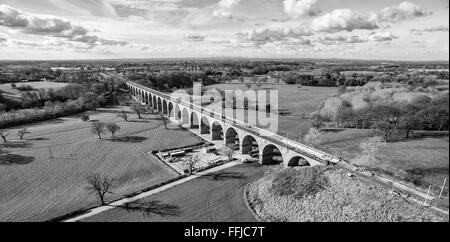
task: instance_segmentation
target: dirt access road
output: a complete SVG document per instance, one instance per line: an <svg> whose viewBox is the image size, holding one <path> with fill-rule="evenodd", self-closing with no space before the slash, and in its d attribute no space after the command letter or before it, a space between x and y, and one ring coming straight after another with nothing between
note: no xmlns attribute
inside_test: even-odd
<svg viewBox="0 0 450 242"><path fill-rule="evenodd" d="M115 208L91 217L83 221L96 222L214 222L252 222L256 221L247 206L244 197L244 189L247 184L263 176L263 166L256 164L243 164L200 177L162 192L137 201L130 204L129 208Z"/></svg>

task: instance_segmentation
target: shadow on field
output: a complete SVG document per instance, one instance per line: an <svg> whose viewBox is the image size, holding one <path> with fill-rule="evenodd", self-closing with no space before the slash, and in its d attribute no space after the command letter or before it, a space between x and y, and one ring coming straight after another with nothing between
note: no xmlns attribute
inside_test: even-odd
<svg viewBox="0 0 450 242"><path fill-rule="evenodd" d="M12 165L16 164L19 165L25 165L30 163L34 161L35 159L34 157L24 156L13 154L7 154L5 155L0 155L0 165Z"/></svg>
<svg viewBox="0 0 450 242"><path fill-rule="evenodd" d="M13 142L8 142L0 144L0 148L14 148L12 149L19 148L31 148L33 144L25 141L11 141Z"/></svg>
<svg viewBox="0 0 450 242"><path fill-rule="evenodd" d="M142 212L144 217L149 217L153 214L158 215L163 217L168 216L178 216L182 213L181 212L178 206L170 204L163 203L159 201L139 202L135 201L137 202L131 202L119 207L131 213L132 212Z"/></svg>
<svg viewBox="0 0 450 242"><path fill-rule="evenodd" d="M42 137L39 137L35 138L31 138L27 139L30 141L42 141L49 140L49 138Z"/></svg>
<svg viewBox="0 0 450 242"><path fill-rule="evenodd" d="M246 176L239 172L217 172L219 173L214 173L201 176L199 179L210 179L215 181L233 179L242 179L246 178Z"/></svg>
<svg viewBox="0 0 450 242"><path fill-rule="evenodd" d="M138 136L127 136L125 137L118 137L110 140L110 141L115 142L132 143L141 143L149 138Z"/></svg>
<svg viewBox="0 0 450 242"><path fill-rule="evenodd" d="M136 123L149 123L151 119L132 119L134 120L129 120L129 122Z"/></svg>

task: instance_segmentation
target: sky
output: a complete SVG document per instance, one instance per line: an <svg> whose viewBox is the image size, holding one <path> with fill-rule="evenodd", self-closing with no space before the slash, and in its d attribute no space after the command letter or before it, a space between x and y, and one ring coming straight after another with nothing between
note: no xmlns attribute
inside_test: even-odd
<svg viewBox="0 0 450 242"><path fill-rule="evenodd" d="M203 58L236 57L259 58L321 58L404 60L449 60L449 0L413 0L409 1L383 0L372 1L366 0L38 0L0 0L0 59L106 59L129 58Z"/></svg>

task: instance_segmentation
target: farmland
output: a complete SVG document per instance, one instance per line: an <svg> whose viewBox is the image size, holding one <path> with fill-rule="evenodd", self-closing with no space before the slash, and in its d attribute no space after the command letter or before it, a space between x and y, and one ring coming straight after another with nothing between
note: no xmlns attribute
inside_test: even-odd
<svg viewBox="0 0 450 242"><path fill-rule="evenodd" d="M263 176L263 168L258 164L243 164L219 171L198 178L137 201L131 202L128 207L117 207L83 220L86 222L195 222L254 222L256 220L246 206L246 202L243 196L243 192L245 185Z"/></svg>
<svg viewBox="0 0 450 242"><path fill-rule="evenodd" d="M278 124L278 134L285 136L288 134L290 138L298 137L299 131L301 131L302 135L306 134L311 127L311 121L306 119L301 119L301 114L309 114L317 109L321 102L327 98L336 95L339 89L335 87L318 87L306 86L299 88L294 85L274 85L268 84L261 87L263 89L273 89L278 90ZM219 84L210 86L207 88L216 88L220 90L247 90L247 87L243 84Z"/></svg>
<svg viewBox="0 0 450 242"><path fill-rule="evenodd" d="M448 136L442 137L437 137L423 136L418 133L410 139L397 142L392 142L384 144L377 153L378 162L362 165L367 168L388 175L393 176L422 187L427 188L427 184L434 184L433 190L440 190L437 185L442 185L443 179L448 178L449 162L449 140ZM361 157L361 150L359 146L362 140L369 136L372 130L343 129L323 132L322 143L325 146L335 154L342 156L354 163L358 163L358 161ZM448 185L445 192L448 193Z"/></svg>
<svg viewBox="0 0 450 242"><path fill-rule="evenodd" d="M40 81L42 82L31 82L17 83L16 85L19 87L23 85L24 86L30 86L34 88L35 89L51 89L49 88L58 89L64 87L68 85L67 83L53 82L46 82ZM14 88L11 88L11 84L1 84L0 86L0 90L7 94L14 95L19 95L20 91Z"/></svg>
<svg viewBox="0 0 450 242"><path fill-rule="evenodd" d="M17 129L26 127L31 133L26 135L23 141L14 141L15 129L9 130L11 136L9 141L0 145L0 221L42 221L82 208L98 204L96 197L86 191L85 177L96 172L112 178L117 182L117 186L107 200L114 199L173 177L178 174L153 157L148 155L149 151L165 148L174 148L198 143L200 140L189 133L171 125L166 130L161 120L153 115L144 115L142 119L137 119L133 114L128 123L116 116L122 108L118 107L88 112L92 121L113 122L121 126L117 139L111 140L106 133L103 140L99 140L96 135L90 132L90 122L82 122L79 115L66 117L16 128Z"/></svg>

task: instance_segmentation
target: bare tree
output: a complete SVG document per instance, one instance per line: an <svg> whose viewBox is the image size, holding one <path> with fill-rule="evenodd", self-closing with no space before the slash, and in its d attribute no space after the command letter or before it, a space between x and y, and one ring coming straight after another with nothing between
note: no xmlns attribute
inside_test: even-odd
<svg viewBox="0 0 450 242"><path fill-rule="evenodd" d="M101 205L106 205L105 198L106 194L113 194L112 190L115 186L114 180L105 176L101 176L101 175L96 173L86 178L86 182L88 185L85 189L98 196L101 202Z"/></svg>
<svg viewBox="0 0 450 242"><path fill-rule="evenodd" d="M24 128L22 129L21 129L17 131L17 136L21 139L19 140L23 140L23 136L26 134L31 133L27 130L29 129Z"/></svg>
<svg viewBox="0 0 450 242"><path fill-rule="evenodd" d="M115 139L115 135L121 128L121 127L114 123L109 123L107 125L106 123L106 128L111 134L113 139L114 137Z"/></svg>
<svg viewBox="0 0 450 242"><path fill-rule="evenodd" d="M192 174L196 165L198 164L200 160L199 157L195 156L191 156L191 157L188 158L190 159L186 159L182 161L183 165L187 166L189 170L189 173Z"/></svg>
<svg viewBox="0 0 450 242"><path fill-rule="evenodd" d="M6 144L7 140L7 137L9 134L10 133L6 130L0 130L0 135Z"/></svg>
<svg viewBox="0 0 450 242"><path fill-rule="evenodd" d="M170 121L162 115L161 114L161 119L164 124L166 131L168 128L168 126L167 126Z"/></svg>
<svg viewBox="0 0 450 242"><path fill-rule="evenodd" d="M368 162L372 163L371 162L376 160L376 156L379 150L383 143L383 138L381 137L371 137L361 142L360 147L364 155L366 155L368 159Z"/></svg>
<svg viewBox="0 0 450 242"><path fill-rule="evenodd" d="M232 147L231 145L229 146L224 146L220 151L220 153L228 158L228 161L232 161L233 157L235 153L235 151Z"/></svg>
<svg viewBox="0 0 450 242"><path fill-rule="evenodd" d="M128 114L124 111L122 111L121 114L120 114L117 116L123 118L127 123L128 121Z"/></svg>
<svg viewBox="0 0 450 242"><path fill-rule="evenodd" d="M315 143L315 145L319 144L320 140L320 132L315 128L311 128L308 133L305 137L305 140L307 144L314 145Z"/></svg>
<svg viewBox="0 0 450 242"><path fill-rule="evenodd" d="M142 119L141 115L145 112L145 108L142 106L136 103L134 104L133 104L131 108L132 108L133 111L137 114L139 119Z"/></svg>
<svg viewBox="0 0 450 242"><path fill-rule="evenodd" d="M106 127L105 123L101 122L94 122L93 124L92 122L91 132L98 135L99 139L102 139L101 134L103 134L105 131L105 125Z"/></svg>

